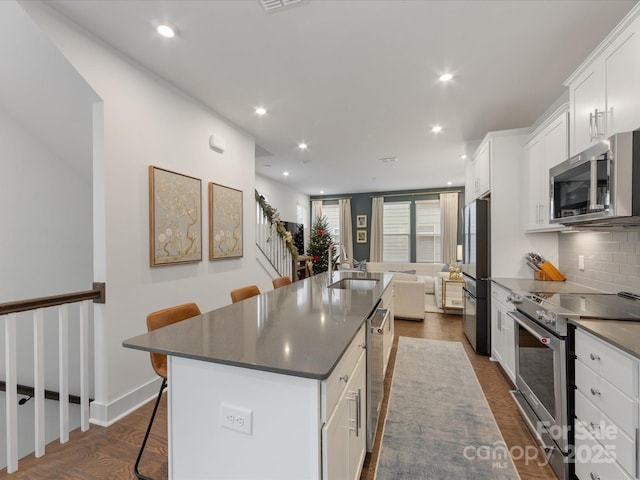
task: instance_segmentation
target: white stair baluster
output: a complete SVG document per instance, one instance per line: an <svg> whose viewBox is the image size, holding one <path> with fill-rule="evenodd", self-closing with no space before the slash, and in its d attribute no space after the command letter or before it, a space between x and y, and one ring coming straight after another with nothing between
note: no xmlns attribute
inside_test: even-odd
<svg viewBox="0 0 640 480"><path fill-rule="evenodd" d="M80 305L80 380L81 414L81 429L83 432L89 430L89 420L90 416L89 403L89 317L89 309L90 301L83 301Z"/></svg>
<svg viewBox="0 0 640 480"><path fill-rule="evenodd" d="M34 358L34 393L33 397L34 405L34 427L35 455L37 459L45 454L45 393L44 370L44 309L40 308L33 311L33 324L34 328L33 332Z"/></svg>
<svg viewBox="0 0 640 480"><path fill-rule="evenodd" d="M12 473L18 470L18 452L17 447L18 443L17 432L17 380L16 357L16 313L5 315L5 364L6 394L5 398L6 404L6 441L7 463L7 473Z"/></svg>
<svg viewBox="0 0 640 480"><path fill-rule="evenodd" d="M60 443L66 443L69 438L69 399L68 395L69 391L68 368L68 328L69 308L67 303L59 307L58 312L59 342L59 437Z"/></svg>

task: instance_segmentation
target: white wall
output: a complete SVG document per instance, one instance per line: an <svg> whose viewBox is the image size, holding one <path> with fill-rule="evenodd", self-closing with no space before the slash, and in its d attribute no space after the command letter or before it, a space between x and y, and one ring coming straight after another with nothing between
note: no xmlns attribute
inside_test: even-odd
<svg viewBox="0 0 640 480"><path fill-rule="evenodd" d="M255 258L254 223L254 144L253 139L189 97L90 36L76 29L40 2L24 2L23 6L36 20L104 102L96 110L94 138L97 148L94 155L94 269L97 281L105 281L107 285L107 304L96 307L96 400L92 405L92 420L101 423L111 422L155 393L154 376L149 365L148 354L123 348L121 341L146 331L145 318L150 311L193 300L205 311L230 303L229 290L248 283L260 275ZM149 263L148 165L154 165L202 179L203 207L203 262L150 268ZM244 256L239 259L208 261L207 184L211 181L244 191ZM222 155L209 149L208 139L211 132L225 138L227 149Z"/></svg>
<svg viewBox="0 0 640 480"><path fill-rule="evenodd" d="M4 41L0 42L0 179L0 216L4 223L0 239L0 303L90 289L93 278L92 239L91 126L92 104L99 99L39 28L16 2L0 2L0 29ZM17 374L19 384L33 386L33 315L20 312L17 316L16 338ZM56 308L44 312L45 363L44 380L46 389L58 391L58 318ZM69 392L79 395L78 305L70 307L69 338ZM23 456L33 451L33 401L18 406L18 454ZM54 401L45 401L45 428L47 442L57 438L59 404ZM80 425L79 409L73 406L69 421L71 429ZM0 447L0 469L6 465L6 449ZM0 379L4 379L5 356L0 354ZM6 432L6 420L3 413L0 417L0 432ZM5 343L3 322L0 320L0 346ZM4 412L5 396L0 392L0 411Z"/></svg>

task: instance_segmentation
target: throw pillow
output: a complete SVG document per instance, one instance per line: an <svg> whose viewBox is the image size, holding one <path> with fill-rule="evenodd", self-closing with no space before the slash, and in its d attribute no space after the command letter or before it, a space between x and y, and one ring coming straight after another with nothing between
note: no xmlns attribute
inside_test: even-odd
<svg viewBox="0 0 640 480"><path fill-rule="evenodd" d="M406 270L400 271L394 270L390 270L390 272L395 273L403 273L407 274L414 275L416 274L416 270Z"/></svg>
<svg viewBox="0 0 640 480"><path fill-rule="evenodd" d="M366 259L361 261L354 259L354 268L358 269L365 272L367 271L367 263Z"/></svg>
<svg viewBox="0 0 640 480"><path fill-rule="evenodd" d="M449 264L444 264L443 269L442 267L441 272L449 272Z"/></svg>

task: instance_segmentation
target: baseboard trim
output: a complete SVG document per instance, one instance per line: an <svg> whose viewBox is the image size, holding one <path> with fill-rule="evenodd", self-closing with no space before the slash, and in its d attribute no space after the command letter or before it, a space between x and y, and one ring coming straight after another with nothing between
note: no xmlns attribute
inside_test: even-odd
<svg viewBox="0 0 640 480"><path fill-rule="evenodd" d="M149 401L157 396L161 383L160 377L152 380L130 392L108 403L92 402L90 408L90 422L97 425L105 427L109 426L136 410Z"/></svg>

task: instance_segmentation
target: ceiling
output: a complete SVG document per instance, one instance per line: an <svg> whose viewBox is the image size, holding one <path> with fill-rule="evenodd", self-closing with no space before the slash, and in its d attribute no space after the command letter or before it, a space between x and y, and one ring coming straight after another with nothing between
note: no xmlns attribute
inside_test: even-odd
<svg viewBox="0 0 640 480"><path fill-rule="evenodd" d="M447 183L464 186L464 161L459 157L490 131L531 126L566 91L562 84L635 4L636 0L494 0L308 0L267 13L258 0L49 0L47 4L206 105L256 138L256 173L286 183L299 191L313 195L446 187ZM164 22L178 29L175 39L160 38L154 28ZM437 79L444 72L452 72L453 80L444 84ZM259 105L267 109L267 114L259 117L254 111ZM296 146L304 140L309 150L301 152ZM443 126L439 135L430 132L433 125ZM397 162L381 162L385 157L397 157Z"/></svg>

